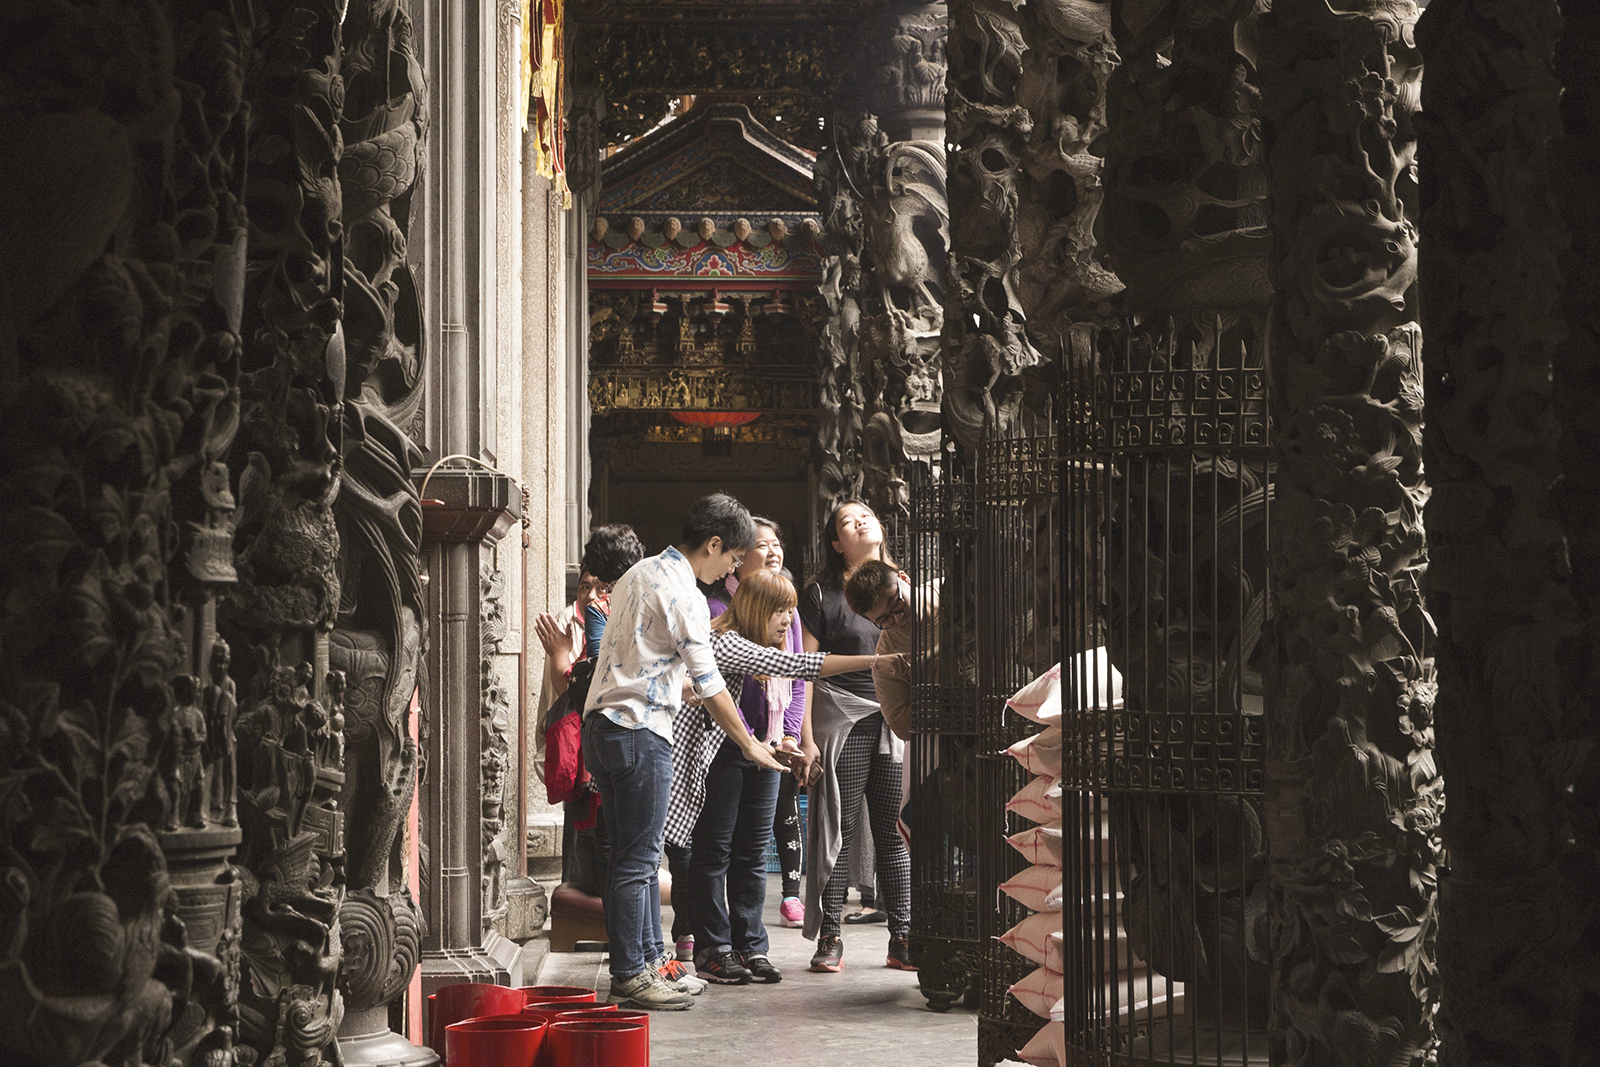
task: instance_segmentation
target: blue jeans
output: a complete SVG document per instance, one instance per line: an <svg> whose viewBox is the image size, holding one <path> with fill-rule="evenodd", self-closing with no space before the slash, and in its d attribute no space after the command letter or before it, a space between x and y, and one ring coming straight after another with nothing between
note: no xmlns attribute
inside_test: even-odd
<svg viewBox="0 0 1600 1067"><path fill-rule="evenodd" d="M610 869L603 898L609 944L611 974L620 980L633 977L648 969L662 954L659 871L672 772L671 743L649 730L621 727L598 712L586 714L581 737L585 766L599 788L610 846Z"/></svg>
<svg viewBox="0 0 1600 1067"><path fill-rule="evenodd" d="M705 802L694 828L689 870L688 898L698 961L733 949L743 955L766 954L770 943L762 918L767 885L766 854L772 835L781 772L763 769L747 759L731 741L724 741L707 773Z"/></svg>

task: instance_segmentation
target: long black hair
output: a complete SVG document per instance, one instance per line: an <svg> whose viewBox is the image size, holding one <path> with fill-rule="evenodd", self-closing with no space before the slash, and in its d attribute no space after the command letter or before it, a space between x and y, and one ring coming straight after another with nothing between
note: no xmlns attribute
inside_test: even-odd
<svg viewBox="0 0 1600 1067"><path fill-rule="evenodd" d="M824 565L816 580L821 586L842 591L847 563L844 556L832 543L838 538L837 521L838 515L845 507L853 505L863 508L877 520L876 512L866 502L853 498L845 498L838 501L828 514L821 528L821 539ZM896 566L888 554L886 540L879 545L878 558L892 566Z"/></svg>

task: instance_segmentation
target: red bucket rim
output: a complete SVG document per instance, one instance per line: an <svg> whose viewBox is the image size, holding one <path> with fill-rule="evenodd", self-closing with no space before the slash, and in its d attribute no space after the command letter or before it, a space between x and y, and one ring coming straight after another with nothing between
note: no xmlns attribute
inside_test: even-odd
<svg viewBox="0 0 1600 1067"><path fill-rule="evenodd" d="M629 1020L615 1020L603 1019L583 1020L579 1019L569 1020L551 1020L550 1027L554 1030L581 1030L587 1032L622 1032L646 1029L642 1024Z"/></svg>
<svg viewBox="0 0 1600 1067"><path fill-rule="evenodd" d="M446 1030L477 1031L492 1031L535 1030L548 1025L548 1021L520 1015L503 1015L474 1017L448 1024Z"/></svg>

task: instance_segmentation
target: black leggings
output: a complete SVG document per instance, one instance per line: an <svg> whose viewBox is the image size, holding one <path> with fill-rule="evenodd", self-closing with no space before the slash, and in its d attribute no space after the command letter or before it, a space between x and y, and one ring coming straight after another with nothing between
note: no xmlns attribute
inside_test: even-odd
<svg viewBox="0 0 1600 1067"><path fill-rule="evenodd" d="M884 723L881 714L872 714L856 723L845 742L835 768L841 796L841 850L822 893L821 936L839 936L841 919L849 878L850 846L859 814L861 798L865 795L876 852L876 870L879 893L878 906L887 911L889 931L892 936L905 936L909 933L910 905L909 897L910 867L908 852L897 828L901 790L901 763L878 751Z"/></svg>
<svg viewBox="0 0 1600 1067"><path fill-rule="evenodd" d="M794 775L785 773L781 778L773 827L782 880L782 894L784 898L800 896L803 852L798 802L799 785Z"/></svg>

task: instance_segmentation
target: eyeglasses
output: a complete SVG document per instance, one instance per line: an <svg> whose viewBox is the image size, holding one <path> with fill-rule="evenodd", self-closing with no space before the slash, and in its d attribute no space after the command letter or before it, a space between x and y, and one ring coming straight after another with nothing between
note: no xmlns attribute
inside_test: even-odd
<svg viewBox="0 0 1600 1067"><path fill-rule="evenodd" d="M885 612L878 618L869 620L880 630L886 629L906 608L906 603L902 595L897 590L886 604Z"/></svg>

